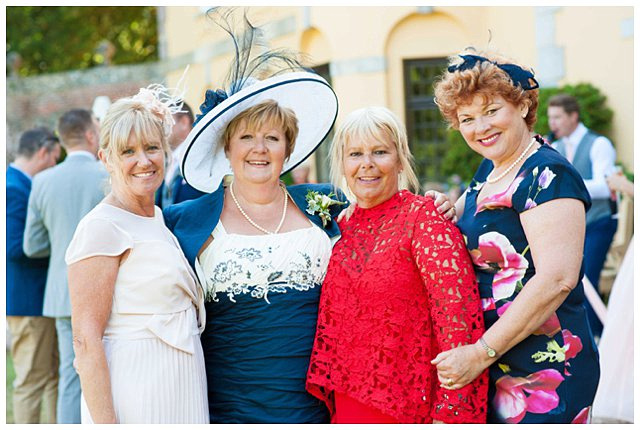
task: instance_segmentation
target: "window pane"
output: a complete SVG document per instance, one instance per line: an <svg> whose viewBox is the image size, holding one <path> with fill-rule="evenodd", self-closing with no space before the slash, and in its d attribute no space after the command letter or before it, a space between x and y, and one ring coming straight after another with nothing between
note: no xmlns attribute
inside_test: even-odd
<svg viewBox="0 0 640 430"><path fill-rule="evenodd" d="M416 161L416 172L421 183L430 182L442 182L447 179L441 171L442 160L446 152L446 126L437 107L433 101L434 93L433 83L443 72L447 64L447 58L435 58L437 59L405 60L404 65L405 86L406 90L406 107L407 129L410 147Z"/></svg>
<svg viewBox="0 0 640 430"><path fill-rule="evenodd" d="M315 158L317 178L319 182L330 182L330 167L329 158L330 146L334 132L333 128L330 133L323 141L315 152ZM313 69L331 85L331 78L328 64L324 64L313 67Z"/></svg>

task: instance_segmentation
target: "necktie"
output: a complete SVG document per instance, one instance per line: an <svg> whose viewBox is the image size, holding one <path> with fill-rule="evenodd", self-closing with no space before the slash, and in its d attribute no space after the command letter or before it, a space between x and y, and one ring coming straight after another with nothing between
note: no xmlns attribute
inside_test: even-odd
<svg viewBox="0 0 640 430"><path fill-rule="evenodd" d="M566 151L566 159L572 163L575 153L575 146L573 142L571 140L567 139L565 143Z"/></svg>

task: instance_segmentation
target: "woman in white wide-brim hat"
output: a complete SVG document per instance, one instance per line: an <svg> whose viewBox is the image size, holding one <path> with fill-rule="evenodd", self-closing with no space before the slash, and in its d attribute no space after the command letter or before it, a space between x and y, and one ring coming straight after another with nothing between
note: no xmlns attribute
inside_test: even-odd
<svg viewBox="0 0 640 430"><path fill-rule="evenodd" d="M203 285L206 297L207 323L201 339L205 356L211 422L241 423L319 423L328 421L328 413L323 404L305 391L305 378L314 337L320 289L331 253L332 243L340 234L335 219L346 200L342 194L335 196L329 184L284 186L279 177L305 160L329 133L337 115L338 103L334 92L323 78L314 73L299 69L260 80L249 77L233 77L229 96L223 91L208 91L201 115L186 141L187 148L181 166L185 182L208 195L164 209L165 221L176 237ZM223 178L230 174L234 175L229 184Z"/></svg>

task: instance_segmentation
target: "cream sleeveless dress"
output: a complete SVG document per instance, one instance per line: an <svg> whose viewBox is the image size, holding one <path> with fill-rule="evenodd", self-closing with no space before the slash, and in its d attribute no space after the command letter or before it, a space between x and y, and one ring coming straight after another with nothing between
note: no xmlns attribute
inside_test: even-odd
<svg viewBox="0 0 640 430"><path fill-rule="evenodd" d="M117 256L130 249L129 255L120 267L115 284L111 313L103 337L103 341L110 374L113 400L118 423L209 423L205 369L199 335L205 322L203 293L173 234L165 227L161 210L156 207L154 217L143 217L105 203L100 203L82 219L67 250L66 261L68 265L93 256ZM83 396L81 402L82 423L93 423Z"/></svg>

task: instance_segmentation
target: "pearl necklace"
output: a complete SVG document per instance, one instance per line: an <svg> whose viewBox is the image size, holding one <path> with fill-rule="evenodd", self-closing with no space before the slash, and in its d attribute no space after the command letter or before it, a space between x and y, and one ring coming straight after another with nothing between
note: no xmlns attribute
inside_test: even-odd
<svg viewBox="0 0 640 430"><path fill-rule="evenodd" d="M233 188L233 181L229 186L230 194L236 206L240 212L249 223L257 229L267 234L277 234L281 228L285 219L286 215L287 208L288 202L288 194L285 187L282 185L280 185L284 193L284 205L281 219L275 231L273 232L269 231L255 223L247 214L240 205L234 193Z"/></svg>
<svg viewBox="0 0 640 430"><path fill-rule="evenodd" d="M506 176L516 165L518 165L536 142L535 136L530 143L515 161L503 172L495 178L491 179L487 176L486 182L490 184L496 183ZM491 171L490 176L494 172L495 168Z"/></svg>

